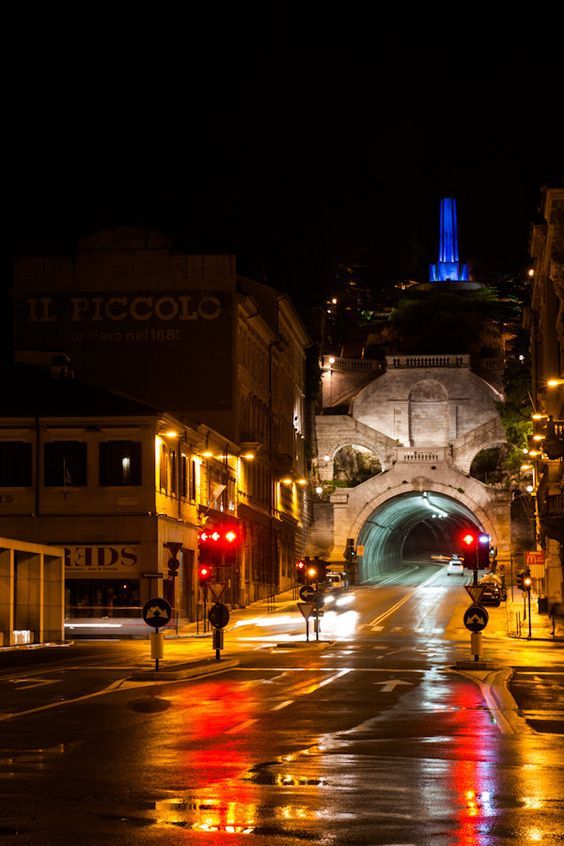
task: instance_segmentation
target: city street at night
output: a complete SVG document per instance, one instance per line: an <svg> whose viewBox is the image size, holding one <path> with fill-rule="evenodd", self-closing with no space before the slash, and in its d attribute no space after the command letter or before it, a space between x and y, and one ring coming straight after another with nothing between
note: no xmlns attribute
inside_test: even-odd
<svg viewBox="0 0 564 846"><path fill-rule="evenodd" d="M492 667L482 671L456 670L456 662L470 660L469 635L461 621L468 600L461 581L447 577L444 566L413 563L379 585L353 588L339 596L347 601L321 618L320 641L305 642L305 624L290 593L278 598L274 613L263 602L231 615L221 660L205 670L214 674L179 681L131 681L132 673L151 669L148 640L76 642L72 645L0 653L2 704L2 831L6 843L98 843L102 839L122 844L200 843L457 844L562 843L560 816L563 808L562 749L564 675L561 665L562 643L539 629L531 641L506 637L506 607L492 608L484 639L484 657ZM186 636L166 641L162 671L172 671L213 656L209 637ZM510 696L505 685L514 667L517 681Z"/></svg>

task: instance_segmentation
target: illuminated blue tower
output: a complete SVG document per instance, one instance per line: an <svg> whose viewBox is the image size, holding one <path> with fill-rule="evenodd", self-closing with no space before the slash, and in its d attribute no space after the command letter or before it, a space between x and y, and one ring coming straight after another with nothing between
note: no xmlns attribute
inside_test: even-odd
<svg viewBox="0 0 564 846"><path fill-rule="evenodd" d="M469 282L468 266L459 262L456 200L452 198L442 198L440 212L440 242L438 263L430 265L430 282Z"/></svg>

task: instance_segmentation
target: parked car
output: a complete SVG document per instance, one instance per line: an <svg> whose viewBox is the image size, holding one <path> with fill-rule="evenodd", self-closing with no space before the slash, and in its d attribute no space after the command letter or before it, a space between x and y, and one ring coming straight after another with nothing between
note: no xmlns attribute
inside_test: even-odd
<svg viewBox="0 0 564 846"><path fill-rule="evenodd" d="M484 589L480 598L479 603L481 605L492 605L498 607L503 599L503 594L501 586L494 581L489 581L484 584L483 581Z"/></svg>
<svg viewBox="0 0 564 846"><path fill-rule="evenodd" d="M449 562L447 566L447 575L460 575L464 576L464 567L463 562L457 555L453 555Z"/></svg>

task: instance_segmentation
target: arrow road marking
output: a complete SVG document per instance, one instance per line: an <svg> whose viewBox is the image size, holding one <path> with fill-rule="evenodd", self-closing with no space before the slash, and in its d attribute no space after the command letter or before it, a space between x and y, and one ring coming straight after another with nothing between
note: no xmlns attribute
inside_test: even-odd
<svg viewBox="0 0 564 846"><path fill-rule="evenodd" d="M397 679L393 679L385 681L377 681L372 684L379 684L383 685L380 692L392 692L397 686L401 685L405 685L412 686L412 683Z"/></svg>

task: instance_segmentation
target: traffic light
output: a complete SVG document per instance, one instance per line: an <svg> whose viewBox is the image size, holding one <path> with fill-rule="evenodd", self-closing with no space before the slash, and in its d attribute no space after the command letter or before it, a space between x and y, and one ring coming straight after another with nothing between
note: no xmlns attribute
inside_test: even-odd
<svg viewBox="0 0 564 846"><path fill-rule="evenodd" d="M477 564L476 556L477 552L477 537L474 532L468 531L462 536L463 550L463 555L464 567L468 569L477 569Z"/></svg>
<svg viewBox="0 0 564 846"><path fill-rule="evenodd" d="M241 536L239 528L236 524L227 523L222 525L211 526L200 531L198 539L199 551L199 561L216 567L222 565L235 565L237 557L237 553L240 546Z"/></svg>
<svg viewBox="0 0 564 846"><path fill-rule="evenodd" d="M478 569L485 569L490 566L491 561L490 556L490 535L482 533L478 536L477 553Z"/></svg>
<svg viewBox="0 0 564 846"><path fill-rule="evenodd" d="M317 570L317 577L316 581L321 582L325 581L326 577L326 570L329 563L323 560L318 556L314 556L314 566Z"/></svg>
<svg viewBox="0 0 564 846"><path fill-rule="evenodd" d="M354 538L347 538L346 545L344 552L344 556L345 560L349 565L354 563L356 559L356 551L354 545Z"/></svg>
<svg viewBox="0 0 564 846"><path fill-rule="evenodd" d="M306 568L305 560L299 560L296 564L296 579L299 584L304 584L306 580L305 572Z"/></svg>
<svg viewBox="0 0 564 846"><path fill-rule="evenodd" d="M530 591L532 586L532 580L529 569L524 571L519 571L516 576L517 582L517 586L521 591L526 592Z"/></svg>
<svg viewBox="0 0 564 846"><path fill-rule="evenodd" d="M198 578L200 585L203 585L210 581L212 577L213 571L212 567L207 564L201 564L198 568Z"/></svg>

